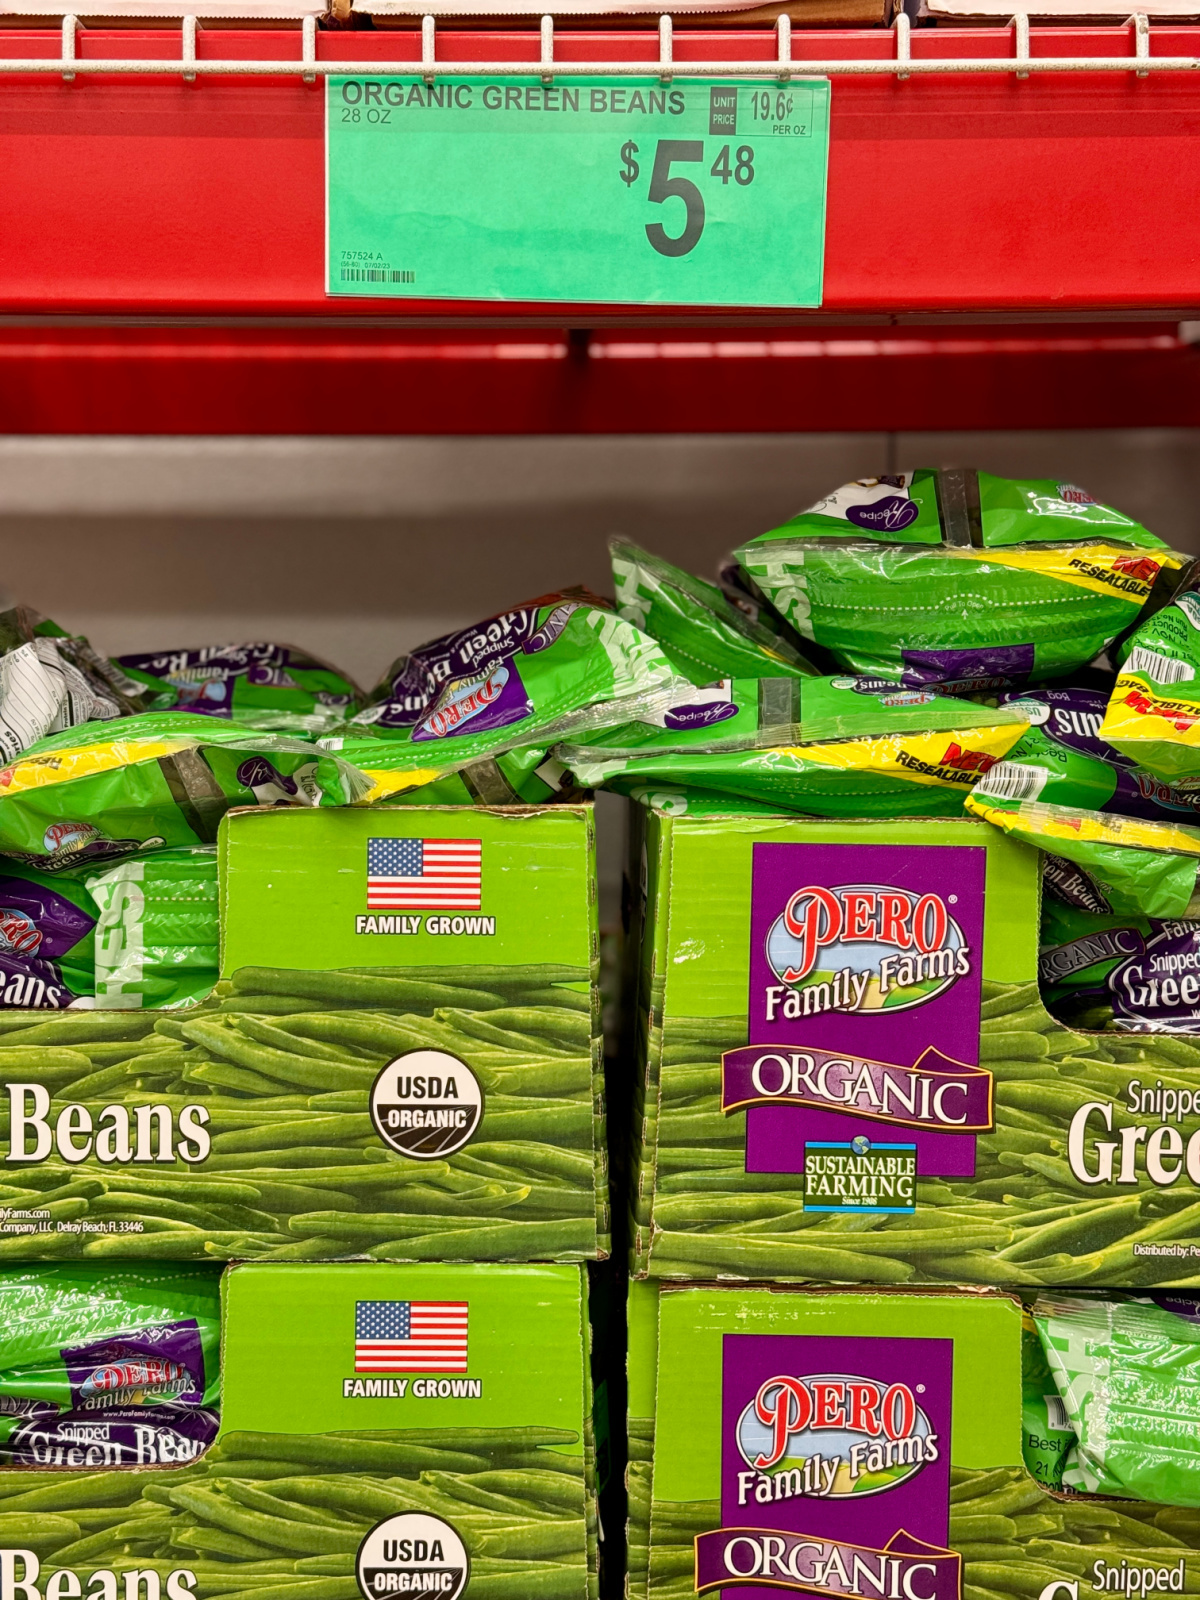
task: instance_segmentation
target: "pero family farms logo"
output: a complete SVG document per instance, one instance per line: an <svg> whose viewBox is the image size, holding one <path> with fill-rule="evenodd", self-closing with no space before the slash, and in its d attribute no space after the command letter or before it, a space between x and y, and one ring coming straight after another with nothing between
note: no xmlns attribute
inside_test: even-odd
<svg viewBox="0 0 1200 1600"><path fill-rule="evenodd" d="M722 1459L721 1526L696 1539L696 1589L701 1595L739 1587L835 1596L888 1596L900 1600L956 1600L961 1591L961 1557L946 1546L949 1529L949 1459L953 1352L951 1340L771 1335L725 1335L722 1354Z"/></svg>

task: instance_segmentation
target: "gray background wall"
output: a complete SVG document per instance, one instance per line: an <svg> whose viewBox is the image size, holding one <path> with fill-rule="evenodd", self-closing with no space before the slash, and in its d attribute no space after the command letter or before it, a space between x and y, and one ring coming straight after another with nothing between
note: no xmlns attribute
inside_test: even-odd
<svg viewBox="0 0 1200 1600"><path fill-rule="evenodd" d="M395 655L419 641L563 583L608 587L605 539L617 531L707 575L721 554L851 477L906 465L974 464L999 473L1067 478L1125 509L1182 549L1200 549L1200 431L1148 430L1135 432L499 439L0 439L0 584L8 597L24 599L112 653L258 637L304 644L370 685Z"/></svg>

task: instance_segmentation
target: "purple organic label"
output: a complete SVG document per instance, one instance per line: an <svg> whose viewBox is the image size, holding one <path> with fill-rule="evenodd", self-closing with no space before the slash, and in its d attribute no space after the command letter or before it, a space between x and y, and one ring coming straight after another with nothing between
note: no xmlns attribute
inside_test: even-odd
<svg viewBox="0 0 1200 1600"><path fill-rule="evenodd" d="M215 1439L219 1424L218 1414L208 1409L165 1406L93 1412L68 1411L51 1418L39 1418L19 1423L0 1450L0 1457L13 1466L97 1470L121 1467L182 1465L196 1459Z"/></svg>
<svg viewBox="0 0 1200 1600"><path fill-rule="evenodd" d="M375 725L382 727L412 727L421 722L426 712L453 682L487 677L486 669L521 652L535 653L548 647L560 634L580 602L569 601L562 595L548 595L459 631L424 644L396 664L387 701ZM553 608L539 628L538 616L547 605Z"/></svg>
<svg viewBox="0 0 1200 1600"><path fill-rule="evenodd" d="M1034 668L1034 644L1028 643L1005 646L990 646L968 649L902 650L903 682L912 687L935 684L950 693L976 693L1019 686L1027 681Z"/></svg>
<svg viewBox="0 0 1200 1600"><path fill-rule="evenodd" d="M533 709L514 658L494 663L474 677L454 680L444 688L435 703L415 726L412 733L413 742L435 740L501 728L523 720Z"/></svg>
<svg viewBox="0 0 1200 1600"><path fill-rule="evenodd" d="M198 1406L204 1398L205 1367L199 1327L195 1320L188 1319L116 1335L87 1345L62 1350L61 1355L70 1382L74 1409L82 1411L157 1405L167 1401Z"/></svg>
<svg viewBox="0 0 1200 1600"><path fill-rule="evenodd" d="M734 1334L722 1339L722 1528L701 1535L696 1544L699 1592L723 1591L742 1600L769 1600L783 1589L825 1594L921 1595L922 1600L953 1600L960 1592L959 1557L947 1549L953 1361L952 1340ZM879 1585L877 1591L860 1581L865 1569Z"/></svg>
<svg viewBox="0 0 1200 1600"><path fill-rule="evenodd" d="M877 1146L914 1145L919 1175L972 1176L976 1133L991 1127L991 1076L978 1068L986 850L981 846L758 844L753 849L748 1047L727 1053L723 1060L723 1097L727 1106L747 1104L746 1170L806 1172L806 1144L830 1179L825 1198L858 1194L856 1209L895 1209L897 1196L888 1193L900 1156Z"/></svg>
<svg viewBox="0 0 1200 1600"><path fill-rule="evenodd" d="M524 654L535 654L547 648L560 637L573 613L580 608L580 602L568 601L555 607L545 621L523 645L522 650Z"/></svg>
<svg viewBox="0 0 1200 1600"><path fill-rule="evenodd" d="M1107 981L1115 1019L1132 1031L1155 1030L1195 1033L1200 1025L1200 922L1192 920L1156 921L1143 949L1127 957L1109 973Z"/></svg>
<svg viewBox="0 0 1200 1600"><path fill-rule="evenodd" d="M882 497L868 504L849 505L845 510L846 519L855 526L874 532L894 532L908 527L919 516L919 508L916 502L905 495L896 494Z"/></svg>

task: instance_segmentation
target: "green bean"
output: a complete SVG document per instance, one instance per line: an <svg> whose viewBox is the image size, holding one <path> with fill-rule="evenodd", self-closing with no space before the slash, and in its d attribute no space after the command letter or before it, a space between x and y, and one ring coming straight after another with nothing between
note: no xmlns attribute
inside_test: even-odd
<svg viewBox="0 0 1200 1600"><path fill-rule="evenodd" d="M1025 984L1016 986L991 985L997 991L991 997L984 1000L980 1008L980 1020L987 1021L1034 1004L1041 1005L1039 986L1036 980Z"/></svg>
<svg viewBox="0 0 1200 1600"><path fill-rule="evenodd" d="M318 1000L307 1000L296 996L274 995L233 995L221 997L215 1009L222 1014L233 1014L294 1015L324 1010L324 1003Z"/></svg>
<svg viewBox="0 0 1200 1600"><path fill-rule="evenodd" d="M529 1006L558 1006L591 1016L593 1008L591 993L558 987L545 987L527 990L521 996L522 1004Z"/></svg>
<svg viewBox="0 0 1200 1600"><path fill-rule="evenodd" d="M154 1012L86 1009L62 1012L48 1020L6 1031L4 1037L4 1048L13 1045L83 1045L118 1040L138 1040L153 1031L156 1018Z"/></svg>
<svg viewBox="0 0 1200 1600"><path fill-rule="evenodd" d="M474 1227L388 1241L371 1248L367 1253L378 1260L405 1260L488 1261L525 1260L566 1255L589 1256L596 1252L596 1228L594 1218L547 1222L486 1222Z"/></svg>
<svg viewBox="0 0 1200 1600"><path fill-rule="evenodd" d="M526 965L519 966L473 963L465 966L423 966L416 969L427 982L451 986L458 991L474 985L481 985L490 991L506 993L514 989L543 988L553 984L588 981L590 976L588 968L558 964ZM365 976L386 976L394 973L394 968L364 968L345 969L352 973Z"/></svg>
<svg viewBox="0 0 1200 1600"><path fill-rule="evenodd" d="M0 1544L8 1548L29 1548L39 1555L46 1555L61 1545L75 1543L80 1537L79 1525L64 1515L41 1514L31 1517L0 1512Z"/></svg>
<svg viewBox="0 0 1200 1600"><path fill-rule="evenodd" d="M699 1269L712 1268L744 1276L757 1274L856 1282L906 1282L914 1276L915 1268L909 1263L885 1256L871 1257L838 1248L783 1240L766 1241L665 1232L656 1234L652 1258L659 1275L683 1264Z"/></svg>
<svg viewBox="0 0 1200 1600"><path fill-rule="evenodd" d="M231 1600L360 1600L361 1592L356 1578L352 1575L344 1577L332 1577L308 1581L268 1584L241 1591L232 1591Z"/></svg>
<svg viewBox="0 0 1200 1600"><path fill-rule="evenodd" d="M261 1098L278 1094L278 1083L256 1072L224 1062L212 1062L206 1057L197 1059L197 1064L188 1068L186 1075L188 1081L217 1087L237 1090Z"/></svg>
<svg viewBox="0 0 1200 1600"><path fill-rule="evenodd" d="M495 1470L460 1478L460 1482L468 1482L474 1487L499 1495L518 1494L539 1503L548 1504L556 1509L573 1511L582 1507L582 1497L580 1485L573 1481L565 1481L562 1475L530 1468L517 1472L507 1469ZM516 1430L503 1430L508 1434Z"/></svg>
<svg viewBox="0 0 1200 1600"><path fill-rule="evenodd" d="M237 1020L235 1025L238 1031L255 1041L286 1052L297 1053L354 1067L369 1066L361 1055L352 1055L347 1051L263 1022L250 1015L245 1015ZM386 1058L387 1051L379 1051L380 1062Z"/></svg>
<svg viewBox="0 0 1200 1600"><path fill-rule="evenodd" d="M345 1507L336 1514L311 1503L301 1506L290 1504L284 1484L276 1483L267 1491L233 1478L217 1477L213 1482L216 1490L247 1508L269 1515L308 1522L321 1526L340 1528L359 1524L364 1532L369 1525L369 1519L363 1515L349 1516Z"/></svg>
<svg viewBox="0 0 1200 1600"><path fill-rule="evenodd" d="M319 1145L324 1141L336 1145L352 1140L361 1140L372 1135L374 1128L370 1115L339 1114L323 1117L299 1118L282 1123L276 1117L257 1126L219 1133L212 1139L212 1150L218 1154L276 1149L292 1143Z"/></svg>
<svg viewBox="0 0 1200 1600"><path fill-rule="evenodd" d="M367 976L344 971L307 971L245 967L235 973L232 980L239 993L290 994L345 1006L361 1004L430 1013L438 1006L470 1006L478 1010L499 1009L504 1003L501 996L472 987L454 987L425 980L392 976Z"/></svg>
<svg viewBox="0 0 1200 1600"><path fill-rule="evenodd" d="M425 1468L469 1472L484 1470L488 1464L485 1458L467 1452L396 1442L394 1433L379 1441L365 1440L356 1436L266 1434L249 1430L221 1435L220 1460L235 1460L241 1455L263 1460L272 1459L304 1462L318 1470L364 1472L392 1472L399 1476L416 1476Z"/></svg>
<svg viewBox="0 0 1200 1600"><path fill-rule="evenodd" d="M568 1150L558 1149L551 1145L517 1140L471 1142L467 1153L482 1161L492 1161L513 1167L520 1171L532 1171L566 1183L591 1185L594 1175L591 1159Z"/></svg>
<svg viewBox="0 0 1200 1600"><path fill-rule="evenodd" d="M1128 1231L1140 1213L1141 1199L1137 1196L1130 1196L1101 1207L1089 1206L1074 1216L1067 1216L1021 1232L1014 1242L998 1254L1001 1258L1010 1262L1029 1260L1061 1251L1087 1253L1098 1249Z"/></svg>
<svg viewBox="0 0 1200 1600"><path fill-rule="evenodd" d="M370 1066L349 1066L259 1044L238 1032L236 1028L212 1021L198 1020L182 1025L189 1039L238 1066L287 1083L323 1090L370 1086L377 1074Z"/></svg>
<svg viewBox="0 0 1200 1600"><path fill-rule="evenodd" d="M474 1554L484 1557L493 1555L541 1561L572 1552L578 1548L579 1532L577 1519L560 1519L508 1524L494 1533L485 1534L478 1540Z"/></svg>

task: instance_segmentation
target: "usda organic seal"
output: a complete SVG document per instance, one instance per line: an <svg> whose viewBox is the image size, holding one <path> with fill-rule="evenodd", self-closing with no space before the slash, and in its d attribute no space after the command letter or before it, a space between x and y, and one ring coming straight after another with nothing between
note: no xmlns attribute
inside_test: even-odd
<svg viewBox="0 0 1200 1600"><path fill-rule="evenodd" d="M426 1049L404 1053L385 1066L376 1079L370 1095L370 1112L377 1134L393 1150L412 1159L438 1160L462 1148L476 1132L482 1115L483 1095L478 1079L467 1065L448 1052Z"/></svg>
<svg viewBox="0 0 1200 1600"><path fill-rule="evenodd" d="M366 1600L390 1600L394 1597L427 1596L442 1600L457 1600L464 1591L469 1575L469 1559L461 1538L450 1524L435 1516L416 1512L395 1515L376 1525L367 1535L358 1550L356 1574L359 1587Z"/></svg>

